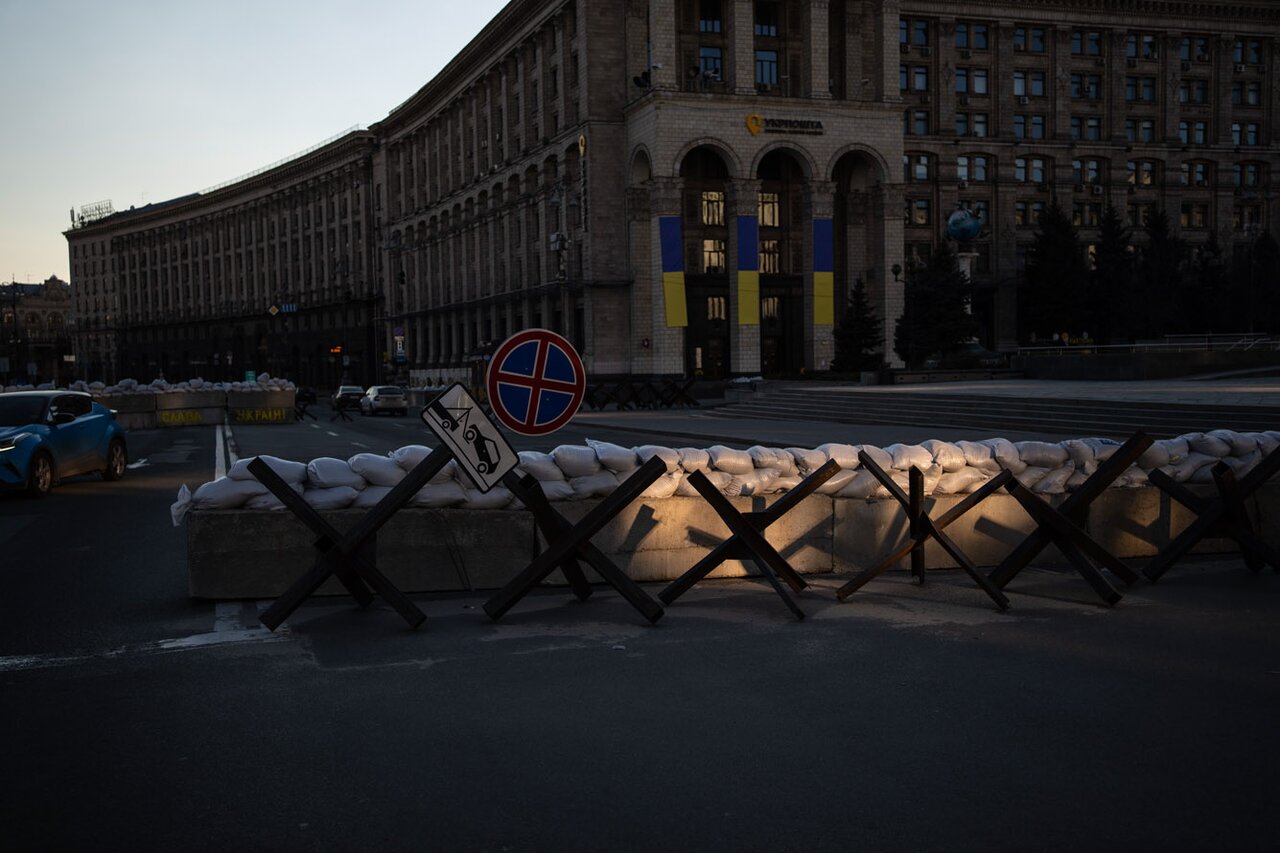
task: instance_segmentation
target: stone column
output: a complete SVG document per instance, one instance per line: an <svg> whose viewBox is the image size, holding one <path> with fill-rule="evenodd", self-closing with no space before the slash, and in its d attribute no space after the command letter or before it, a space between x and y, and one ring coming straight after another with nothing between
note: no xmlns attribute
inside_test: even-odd
<svg viewBox="0 0 1280 853"><path fill-rule="evenodd" d="M805 187L802 210L805 224L804 241L804 346L806 370L828 370L834 353L832 332L834 317L833 291L834 287L834 224L833 220L835 184L827 181L810 181Z"/></svg>
<svg viewBox="0 0 1280 853"><path fill-rule="evenodd" d="M728 225L727 258L730 285L727 316L730 330L730 371L732 375L758 375L761 369L760 352L758 201L762 181L757 180L730 180L727 187L727 200L726 221ZM744 304L742 298L747 292L754 294L751 298L755 304ZM743 246L743 238L754 239L754 246ZM745 267L741 264L748 259L754 259L754 265Z"/></svg>
<svg viewBox="0 0 1280 853"><path fill-rule="evenodd" d="M684 351L687 322L687 298L683 287L666 289L663 259L663 219L679 222L682 236L681 207L683 180L675 177L657 177L650 180L650 199L648 277L643 288L638 274L632 311L649 313L652 325L649 353L650 372L661 374L683 374L686 368ZM684 302L671 305L673 318L679 325L668 325L668 298ZM683 280L683 243L681 239L679 263L679 280Z"/></svg>
<svg viewBox="0 0 1280 853"><path fill-rule="evenodd" d="M807 43L806 50L808 57L807 71L803 92L806 97L817 99L830 99L831 93L829 43L829 0L806 0Z"/></svg>
<svg viewBox="0 0 1280 853"><path fill-rule="evenodd" d="M650 0L649 13L649 25L651 76L652 87L656 90L676 91L679 87L679 61L676 36L677 24L677 9L675 0Z"/></svg>
<svg viewBox="0 0 1280 853"><path fill-rule="evenodd" d="M729 69L729 80L735 94L755 95L754 41L754 0L730 0L731 6L729 20L728 55L725 59Z"/></svg>
<svg viewBox="0 0 1280 853"><path fill-rule="evenodd" d="M883 245L883 263L877 268L875 281L867 281L868 291L881 310L883 338L883 351L887 364L891 367L901 367L905 364L894 351L894 332L897 321L904 309L904 276L900 273L896 281L891 268L896 264L903 267L904 226L902 213L905 197L905 186L901 182L881 186L875 193L873 215L882 223Z"/></svg>

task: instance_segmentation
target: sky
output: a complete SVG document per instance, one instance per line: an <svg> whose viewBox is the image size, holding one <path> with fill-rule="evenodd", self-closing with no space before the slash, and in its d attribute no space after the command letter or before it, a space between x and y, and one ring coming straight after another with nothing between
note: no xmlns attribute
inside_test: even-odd
<svg viewBox="0 0 1280 853"><path fill-rule="evenodd" d="M71 208L110 199L117 211L204 190L294 155L356 126L369 127L423 86L497 14L507 0L359 0L0 0L0 41L5 59L0 89L0 281L42 281L51 275L70 280L66 238Z"/></svg>

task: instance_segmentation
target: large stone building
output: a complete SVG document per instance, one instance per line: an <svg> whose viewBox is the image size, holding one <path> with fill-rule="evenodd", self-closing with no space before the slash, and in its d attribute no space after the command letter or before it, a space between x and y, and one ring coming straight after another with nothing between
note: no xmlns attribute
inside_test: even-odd
<svg viewBox="0 0 1280 853"><path fill-rule="evenodd" d="M0 386L18 384L68 381L76 372L75 365L67 359L74 355L71 334L75 321L72 309L70 285L54 276L40 283L0 282Z"/></svg>
<svg viewBox="0 0 1280 853"><path fill-rule="evenodd" d="M1108 203L1140 225L1158 207L1168 212L1190 243L1216 238L1227 250L1276 226L1277 113L1280 6L1258 0L1030 0L957 4L931 0L513 0L438 76L376 124L224 188L80 223L69 232L82 359L134 375L238 375L244 369L268 370L308 382L364 381L411 372L416 379L463 376L494 344L521 327L544 326L568 335L594 374L786 374L826 367L832 355L832 324L858 278L885 319L885 352L891 354L892 321L902 309L902 272L940 240L947 214L960 205L980 213L987 227L972 248L976 314L989 347L1015 346L1017 289L1038 212L1054 198L1072 213L1087 245Z"/></svg>

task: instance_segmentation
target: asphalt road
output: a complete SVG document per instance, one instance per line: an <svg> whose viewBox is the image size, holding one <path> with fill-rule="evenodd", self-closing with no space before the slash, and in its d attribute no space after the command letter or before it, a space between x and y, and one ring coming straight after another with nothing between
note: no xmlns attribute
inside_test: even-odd
<svg viewBox="0 0 1280 853"><path fill-rule="evenodd" d="M653 627L604 589L580 605L554 589L523 602L498 625L484 617L479 596L417 596L429 623L413 633L385 606L361 612L342 599L312 600L273 635L255 622L261 602L194 602L185 593L183 530L171 527L167 511L181 482L194 487L213 476L215 430L209 427L132 433L133 469L121 484L84 477L62 485L44 502L0 496L0 729L4 737L0 837L11 850L473 850L477 851L724 850L1273 850L1278 835L1273 806L1280 793L1280 576L1249 574L1236 560L1198 560L1176 569L1158 586L1138 585L1116 609L1100 607L1075 575L1034 569L1011 584L1012 612L1000 615L961 574L936 573L924 588L887 575L841 606L833 599L837 578L820 578L800 599L810 618L796 624L765 585L747 581L707 583L683 598ZM426 438L413 419L236 428L238 450L298 458L386 450ZM592 427L556 433L546 447L591 436L633 445L653 437Z"/></svg>

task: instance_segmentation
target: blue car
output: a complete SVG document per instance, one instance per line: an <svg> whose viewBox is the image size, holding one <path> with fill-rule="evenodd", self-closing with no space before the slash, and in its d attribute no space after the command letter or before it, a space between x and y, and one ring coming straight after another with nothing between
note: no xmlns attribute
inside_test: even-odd
<svg viewBox="0 0 1280 853"><path fill-rule="evenodd" d="M114 481L124 477L128 461L125 429L116 421L111 410L93 401L89 394L69 391L25 391L0 394L0 488L22 490L34 498L47 495L57 480L81 474L101 473L105 480Z"/></svg>

